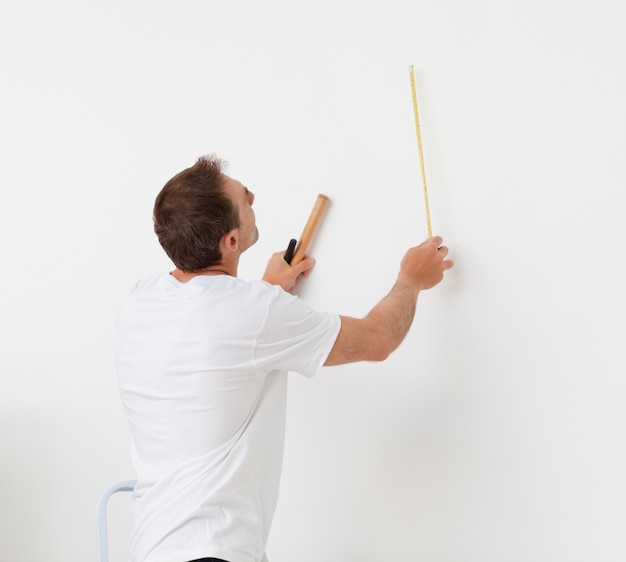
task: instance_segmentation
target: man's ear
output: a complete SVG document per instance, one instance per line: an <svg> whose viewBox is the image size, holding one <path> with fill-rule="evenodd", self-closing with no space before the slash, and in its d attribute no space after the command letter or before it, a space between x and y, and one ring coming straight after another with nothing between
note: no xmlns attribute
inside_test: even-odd
<svg viewBox="0 0 626 562"><path fill-rule="evenodd" d="M228 252L237 252L239 245L239 229L233 229L225 234L222 239L221 243L224 249Z"/></svg>

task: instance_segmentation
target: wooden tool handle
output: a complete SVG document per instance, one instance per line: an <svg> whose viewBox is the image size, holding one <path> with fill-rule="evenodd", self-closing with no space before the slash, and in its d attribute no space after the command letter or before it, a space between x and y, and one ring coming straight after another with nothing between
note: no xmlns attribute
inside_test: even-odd
<svg viewBox="0 0 626 562"><path fill-rule="evenodd" d="M330 200L328 196L322 194L318 194L317 199L302 233L291 262L291 266L297 264L304 258L306 252L324 212Z"/></svg>

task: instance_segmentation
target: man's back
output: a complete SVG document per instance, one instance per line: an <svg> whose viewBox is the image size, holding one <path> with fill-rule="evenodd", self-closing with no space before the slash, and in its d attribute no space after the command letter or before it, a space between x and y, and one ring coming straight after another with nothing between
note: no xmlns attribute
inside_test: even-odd
<svg viewBox="0 0 626 562"><path fill-rule="evenodd" d="M283 446L287 370L313 375L321 366L335 340L340 324L338 316L314 312L297 298L261 281L248 283L226 275L198 276L183 284L170 275L164 274L142 281L133 290L120 312L117 352L118 372L121 394L130 425L133 444L133 458L138 480L135 496L132 560L174 562L204 557L222 558L232 562L261 560L277 497Z"/></svg>

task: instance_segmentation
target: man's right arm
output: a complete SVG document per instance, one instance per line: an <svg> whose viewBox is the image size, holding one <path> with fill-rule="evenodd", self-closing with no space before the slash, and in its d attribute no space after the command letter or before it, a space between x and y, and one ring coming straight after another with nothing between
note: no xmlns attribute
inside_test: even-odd
<svg viewBox="0 0 626 562"><path fill-rule="evenodd" d="M399 275L396 282L389 293L363 319L341 316L341 328L335 343L324 364L328 366L337 365L359 361L383 361L400 345L410 328L415 314L417 299L420 291L433 287L443 279L444 271L452 267L453 261L445 259L449 250L441 244L443 238L436 236L407 251L402 261Z"/></svg>

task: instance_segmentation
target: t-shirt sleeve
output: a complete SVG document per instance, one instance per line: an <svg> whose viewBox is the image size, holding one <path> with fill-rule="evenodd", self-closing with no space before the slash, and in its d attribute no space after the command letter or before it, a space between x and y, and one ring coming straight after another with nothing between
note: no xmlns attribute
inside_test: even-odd
<svg viewBox="0 0 626 562"><path fill-rule="evenodd" d="M341 322L337 314L315 311L298 297L276 288L267 309L265 320L256 342L254 356L257 367L261 369L278 369L296 372L308 376L312 376L319 371L329 354L340 330Z"/></svg>

